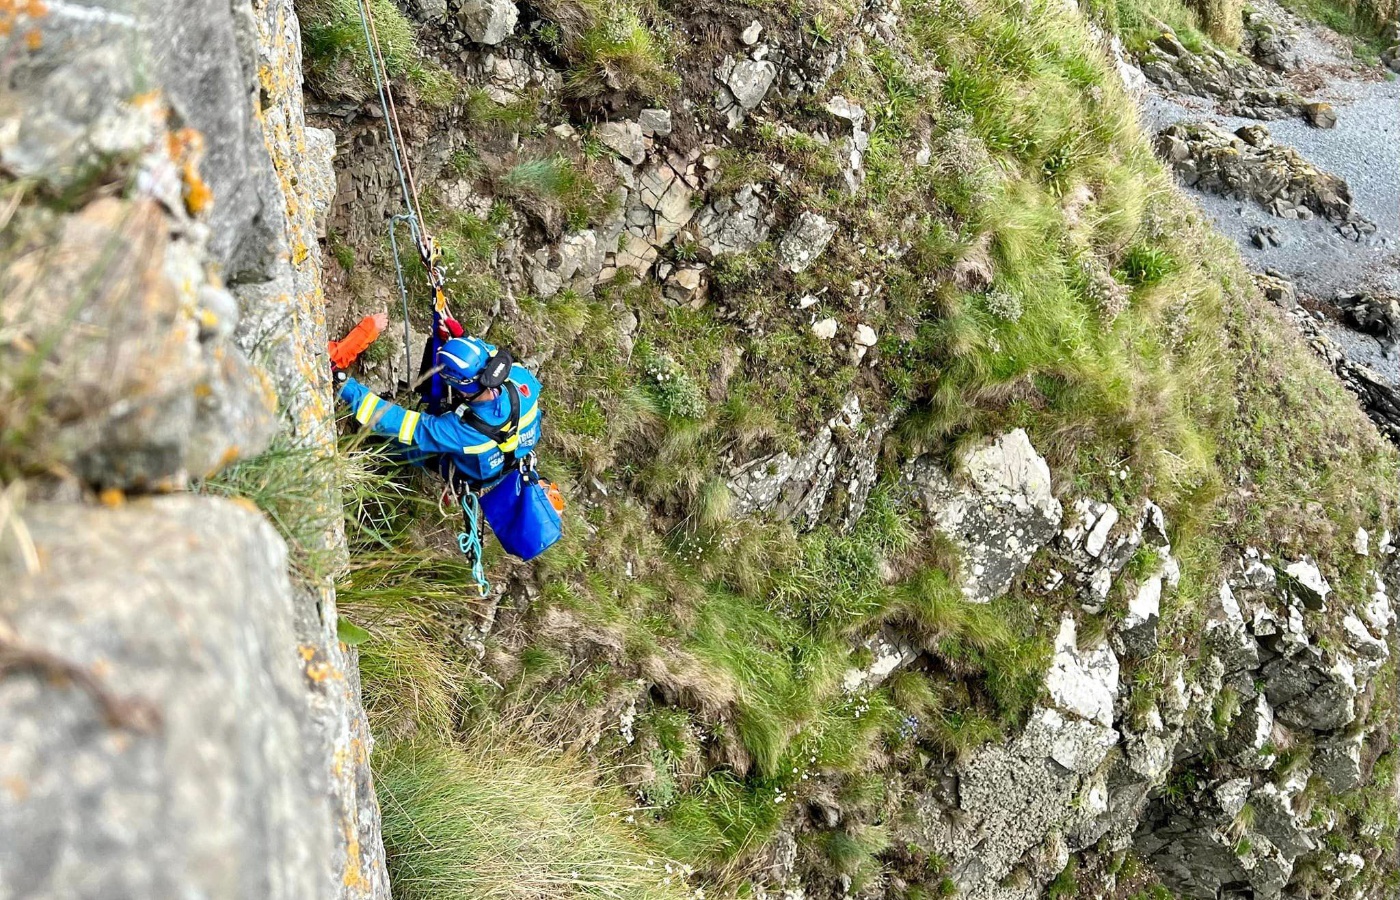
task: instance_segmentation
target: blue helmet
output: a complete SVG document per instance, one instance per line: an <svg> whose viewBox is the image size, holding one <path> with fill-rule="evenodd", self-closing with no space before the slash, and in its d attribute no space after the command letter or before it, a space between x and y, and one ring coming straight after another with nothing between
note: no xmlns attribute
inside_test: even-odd
<svg viewBox="0 0 1400 900"><path fill-rule="evenodd" d="M457 337L449 340L440 347L437 353L437 362L441 367L442 378L455 386L466 386L473 382L481 372L495 348L475 337Z"/></svg>

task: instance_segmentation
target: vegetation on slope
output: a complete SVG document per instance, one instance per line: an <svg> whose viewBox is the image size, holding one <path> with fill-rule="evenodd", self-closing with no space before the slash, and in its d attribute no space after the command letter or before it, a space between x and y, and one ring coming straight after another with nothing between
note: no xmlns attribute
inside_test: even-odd
<svg viewBox="0 0 1400 900"><path fill-rule="evenodd" d="M716 302L698 310L670 308L654 283L613 283L593 297L524 298L487 336L539 355L551 410L545 466L573 498L565 542L531 570L493 558L492 578L513 580L490 638L462 640L483 613L459 598L465 574L450 554L452 522L441 523L413 495L434 490L398 474L400 489L351 490L355 558L340 590L344 610L371 633L360 648L394 867L407 884L431 864L452 877L511 878L491 837L430 831L445 811L431 784L475 810L474 785L517 751L481 737L498 721L524 722L541 745L586 748L635 799L637 834L601 828L600 865L628 869L634 839L728 887L743 882L763 846L818 780L836 784L853 821L879 822L921 756L962 754L1015 728L1036 696L1047 654L1047 629L1071 598L1014 596L988 608L963 605L954 589L957 561L929 535L892 486L898 459L925 452L945 455L983 436L1025 426L1069 493L1130 504L1148 495L1166 507L1186 577L1165 608L1164 657L1139 664L1149 674L1193 652L1203 606L1229 549L1252 545L1283 555L1313 554L1353 596L1364 573L1348 546L1357 526L1374 528L1394 506L1396 457L1273 311L1260 305L1234 253L1178 196L1137 129L1133 108L1079 20L1055 2L914 3L903 5L902 39L854 51L826 89L864 105L873 119L864 185L847 191L837 149L812 136L831 125L817 102L770 100L795 132L755 118L722 151L721 191L758 180L775 186L783 217L810 208L842 223L841 236L808 272L774 275L771 244L714 266ZM488 217L433 207L468 324L485 326L497 229L513 217L541 216L577 229L606 215L606 150L586 136L578 159L547 133L560 108L466 103L473 138L453 164L502 199ZM884 487L852 534L735 517L722 476L729 460L799 446L809 423L830 419L853 392L870 414L901 418ZM599 84L642 99L675 89L656 75L663 54L710 53L709 47L665 46L665 10L548 4L529 40L568 70L575 97L590 98ZM891 622L918 638L932 662L864 695L841 692L840 674L863 661L860 638ZM894 853L875 824L859 831L813 831L811 844L857 887L879 877ZM819 315L872 325L882 337L869 368L852 367L845 350L814 338L792 300L820 291ZM768 12L807 41L830 41L854 16L837 3ZM1128 29L1161 17L1191 40L1193 15L1172 0L1115 7ZM513 822L538 816L536 785L509 777L493 811ZM1375 790L1352 800L1355 839L1394 812ZM511 847L544 874L569 865L525 841ZM496 172L484 160L517 133L523 142L515 164ZM617 795L573 798L572 829ZM312 69L343 51L308 36ZM618 896L652 896L652 884L620 880ZM625 304L639 319L635 338L623 332L616 311ZM561 892L587 897L586 880L562 882ZM612 725L634 710L629 741ZM621 15L625 26L598 30L600 17ZM679 262L694 252L684 244L667 250Z"/></svg>

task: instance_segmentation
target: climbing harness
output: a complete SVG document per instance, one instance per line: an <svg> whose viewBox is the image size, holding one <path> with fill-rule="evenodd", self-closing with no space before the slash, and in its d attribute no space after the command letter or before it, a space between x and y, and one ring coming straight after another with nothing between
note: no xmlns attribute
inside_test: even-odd
<svg viewBox="0 0 1400 900"><path fill-rule="evenodd" d="M399 255L396 228L401 221L406 223L426 271L433 298L432 330L429 339L432 359L441 343L440 330L442 320L451 316L445 291L446 273L442 266L440 250L424 225L419 194L407 152L385 61L379 40L370 0L357 0L358 7L376 89L383 114L396 173L407 212L391 218L388 227L399 291L404 313L406 379L412 368L408 323L408 299L403 269ZM438 372L429 372L430 383L425 395L431 412L437 412L445 396L445 389Z"/></svg>

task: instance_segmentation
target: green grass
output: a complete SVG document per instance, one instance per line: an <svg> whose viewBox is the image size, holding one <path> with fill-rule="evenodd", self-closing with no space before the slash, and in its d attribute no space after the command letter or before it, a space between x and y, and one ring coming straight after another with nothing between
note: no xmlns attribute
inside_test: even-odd
<svg viewBox="0 0 1400 900"><path fill-rule="evenodd" d="M301 18L304 61L308 81L317 89L331 96L368 97L374 90L373 70L357 0L297 0L297 9ZM422 52L410 21L391 0L366 0L374 20L384 64L391 78L403 78L413 85L424 102L431 106L446 106L455 98L459 87L454 76Z"/></svg>
<svg viewBox="0 0 1400 900"><path fill-rule="evenodd" d="M1149 495L1166 509L1183 585L1164 600L1163 650L1128 674L1141 684L1193 653L1204 603L1233 544L1317 557L1340 585L1360 574L1349 543L1357 525L1374 528L1395 496L1395 456L1279 317L1253 299L1235 253L1184 204L1139 132L1133 109L1080 23L1052 2L918 3L904 5L903 46L850 55L830 85L869 111L865 185L852 196L815 133L833 126L819 106L775 98L774 112L801 126L799 135L760 123L735 132L721 156L716 193L765 182L778 214L814 207L843 226L824 256L798 278L774 275L771 243L712 266L712 302L700 309L671 309L656 285L619 277L592 296L520 297L486 336L537 357L549 411L542 465L572 499L563 541L528 571L492 555L491 578L527 580L478 659L459 638L477 616L447 525L411 498L432 488L373 463L382 485L347 484L354 562L340 585L341 610L370 635L359 647L379 758L396 889L411 897L537 890L530 878L649 851L700 868L708 886L733 888L817 783L839 786L850 818L802 838L827 872L873 881L892 857L880 828L902 776L932 762L962 759L1016 731L1038 698L1059 608L1027 586L986 607L962 601L957 560L895 490L898 460L927 451L950 457L978 438L1025 426L1067 492L1130 505ZM429 204L460 312L475 328L500 292L490 264L508 219L519 214L571 228L594 220L604 181L596 146L569 156L531 131L527 108L497 110L476 98L465 113L481 128L520 131L520 151L495 172L470 147L448 162L457 176L494 182L503 200L486 219ZM872 422L890 411L899 422L865 514L849 533L740 516L725 477L736 462L796 449L854 393ZM657 98L672 89L664 31L674 11L565 2L540 6L541 28L526 38L563 68L573 98ZM593 748L576 766L600 768L645 807L629 813L614 794L600 801L588 779L537 829L580 844L587 859L505 835L505 825L541 820L535 792L514 770L539 764L544 786L579 770L517 741L480 739L501 720L530 723L533 744ZM875 689L846 694L841 678L870 659L861 642L880 628L894 628L924 651L918 662ZM1174 0L1126 1L1098 11L1130 36L1150 36L1156 16L1198 45L1197 16ZM860 368L841 345L815 340L794 301L809 290L844 329L868 322L881 340ZM1351 798L1344 817L1353 832L1386 825L1394 807L1371 795ZM643 835L615 833L582 806L634 816ZM635 742L626 744L612 723L625 704L636 703ZM1189 803L1197 776L1181 771L1166 790L1170 802ZM794 10L801 31L819 41L834 25ZM922 873L909 894L939 895L942 872ZM559 880L558 892L588 896L591 877ZM477 783L500 773L504 790L488 804ZM622 866L618 893L647 891ZM1159 562L1144 552L1128 565L1139 576ZM926 167L913 159L925 134L934 153ZM1070 869L1054 890L1073 896ZM790 174L774 185L772 163Z"/></svg>
<svg viewBox="0 0 1400 900"><path fill-rule="evenodd" d="M670 69L670 54L660 34L664 33L665 20L659 8L651 3L604 3L597 0L548 0L539 6L546 25L538 34L548 50L561 56L567 67L565 74L565 91L575 98L589 98L615 91L656 102L666 99L679 84L679 79Z"/></svg>
<svg viewBox="0 0 1400 900"><path fill-rule="evenodd" d="M485 733L454 744L419 740L376 748L373 763L383 822L384 843L395 896L409 900L492 897L507 900L544 900L548 898L609 898L613 900L676 900L689 895L683 874L643 842L636 829L627 825L623 798L596 785L590 769L545 753L521 737Z"/></svg>

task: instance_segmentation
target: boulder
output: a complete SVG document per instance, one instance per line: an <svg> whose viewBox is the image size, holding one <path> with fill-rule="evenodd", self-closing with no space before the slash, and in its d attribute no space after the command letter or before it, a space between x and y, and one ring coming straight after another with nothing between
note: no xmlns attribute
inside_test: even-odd
<svg viewBox="0 0 1400 900"><path fill-rule="evenodd" d="M627 120L601 123L596 130L597 138L621 157L634 165L641 165L646 159L646 150L642 126L636 121Z"/></svg>
<svg viewBox="0 0 1400 900"><path fill-rule="evenodd" d="M0 629L0 655L21 654L0 673L0 718L6 723L0 777L0 896L99 898L203 897L212 900L268 900L331 896L332 825L326 802L329 748L304 741L300 725L307 715L306 689L298 659L285 545L261 516L229 501L187 496L132 503L117 509L54 505L26 510L23 521L38 550L39 567L30 568L15 554L1 556L0 622L8 623L12 637Z"/></svg>
<svg viewBox="0 0 1400 900"><path fill-rule="evenodd" d="M514 0L454 0L456 7L456 18L471 40L479 44L492 45L500 44L513 33L520 15Z"/></svg>
<svg viewBox="0 0 1400 900"><path fill-rule="evenodd" d="M1017 429L960 457L958 478L949 475L938 460L925 456L907 466L903 478L919 503L931 514L934 526L951 539L961 552L962 593L970 602L987 602L1005 592L1025 568L1036 551L1057 534L1063 508L1053 494L1049 469L1044 459L1036 453L1023 429Z"/></svg>
<svg viewBox="0 0 1400 900"><path fill-rule="evenodd" d="M1318 101L1304 104L1302 108L1304 117L1312 126L1323 129L1330 129L1335 127L1337 122L1337 115L1334 107L1329 103Z"/></svg>
<svg viewBox="0 0 1400 900"><path fill-rule="evenodd" d="M819 257L836 232L837 225L819 214L805 210L778 243L777 250L778 261L783 268L793 273L804 271Z"/></svg>
<svg viewBox="0 0 1400 900"><path fill-rule="evenodd" d="M695 219L696 240L701 249L712 257L745 253L755 248L767 238L770 229L765 209L754 185L746 185L733 195L718 198L703 208Z"/></svg>
<svg viewBox="0 0 1400 900"><path fill-rule="evenodd" d="M638 120L639 127L644 135L655 137L664 137L670 135L672 131L672 120L671 113L666 109L646 108L640 112Z"/></svg>

